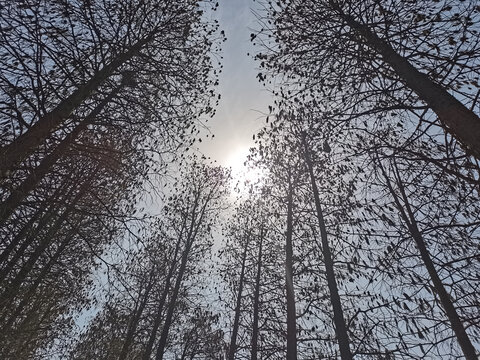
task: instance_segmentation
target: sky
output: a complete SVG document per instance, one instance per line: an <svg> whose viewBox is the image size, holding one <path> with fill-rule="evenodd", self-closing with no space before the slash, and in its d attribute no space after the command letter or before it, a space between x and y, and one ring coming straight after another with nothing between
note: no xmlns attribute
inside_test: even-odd
<svg viewBox="0 0 480 360"><path fill-rule="evenodd" d="M253 135L261 128L265 118L264 114L268 111L268 105L272 103L271 94L255 79L258 72L256 63L250 55L256 51L250 40L251 29L257 28L255 16L250 9L255 9L255 3L251 0L222 0L216 15L220 23L220 29L225 31L227 39L223 45L222 56L223 71L220 75L220 84L217 90L222 96L215 116L207 123L214 137L203 138L203 142L199 146L200 151L220 165L231 167L234 173L242 170L249 147L253 146Z"/></svg>

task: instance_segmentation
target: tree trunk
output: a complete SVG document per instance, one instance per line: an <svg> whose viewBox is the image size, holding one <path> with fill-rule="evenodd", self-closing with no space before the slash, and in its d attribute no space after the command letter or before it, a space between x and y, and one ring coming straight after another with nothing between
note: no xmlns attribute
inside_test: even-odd
<svg viewBox="0 0 480 360"><path fill-rule="evenodd" d="M236 343L238 332L240 316L241 308L241 303L243 288L245 273L246 261L249 243L250 237L250 232L245 236L247 236L242 256L241 271L239 281L239 287L236 302L235 310L234 321L230 343L229 350L228 360L234 360L235 356L236 348Z"/></svg>
<svg viewBox="0 0 480 360"><path fill-rule="evenodd" d="M124 360L126 359L132 343L134 339L134 335L141 317L143 313L145 307L149 299L150 292L152 289L154 284L153 277L153 271L149 277L148 283L143 296L139 294L140 298L140 305L136 306L131 320L128 328L125 340L123 344L121 352L118 359L120 360Z"/></svg>
<svg viewBox="0 0 480 360"><path fill-rule="evenodd" d="M399 198L395 191L385 170L380 163L381 170L386 180L388 187L402 218L406 224L409 231L416 244L434 287L440 299L440 302L447 316L464 355L467 360L477 360L478 358L474 347L467 334L449 295L446 290L436 270L427 248L425 242L417 224L415 216L410 206L406 192L397 166L394 164L395 170L396 182L400 191L404 206L402 206Z"/></svg>
<svg viewBox="0 0 480 360"><path fill-rule="evenodd" d="M314 174L313 167L306 139L304 137L303 141L305 148L305 159L308 169L310 177L314 198L321 236L322 249L325 265L328 286L330 294L330 299L333 307L335 330L339 346L341 358L343 360L348 360L352 359L349 343L349 339L340 298L336 281L332 256L327 236L327 232L320 201L319 193Z"/></svg>
<svg viewBox="0 0 480 360"><path fill-rule="evenodd" d="M259 325L259 315L260 293L261 272L262 268L262 250L264 234L264 230L263 225L261 225L259 246L257 258L257 269L256 274L254 295L253 314L252 336L251 347L251 360L258 360L258 347Z"/></svg>
<svg viewBox="0 0 480 360"><path fill-rule="evenodd" d="M157 332L161 322L163 309L165 305L166 299L170 289L170 285L174 272L177 259L178 253L180 249L181 240L183 232L183 227L181 231L176 245L172 261L167 275L164 289L159 303L157 308L157 312L147 345L147 346L142 357L143 360L149 360L152 352Z"/></svg>
<svg viewBox="0 0 480 360"><path fill-rule="evenodd" d="M32 170L25 180L15 189L11 193L7 199L0 205L0 226L3 225L12 214L20 205L23 200L37 185L48 173L55 164L65 153L68 148L79 135L86 129L88 125L92 124L95 119L103 109L116 95L123 85L118 85L115 89L111 91L109 95L93 109L91 113L86 116L84 120L79 123L58 145L52 152L43 158L38 166Z"/></svg>
<svg viewBox="0 0 480 360"><path fill-rule="evenodd" d="M173 276L177 259L178 254L180 250L182 239L187 225L187 218L185 218L182 224L174 252L173 261L169 269L167 276L165 287L161 298L152 330L149 339L147 346L142 358L144 360L149 360L152 352L157 332L161 322L161 317L166 301L167 296L170 288L170 283ZM192 220L198 205L198 198L196 198L193 206L192 213ZM193 219L188 231L187 239L191 235L193 231L194 226Z"/></svg>
<svg viewBox="0 0 480 360"><path fill-rule="evenodd" d="M198 233L204 217L206 209L212 195L216 190L218 183L211 187L212 188L206 199L204 199L204 203L197 217L196 212L200 199L200 193L195 198L195 203L192 210L190 229L186 237L186 244L182 256L180 268L177 277L173 293L170 300L166 318L163 327L156 354L156 360L162 360L163 358L167 342L169 330L171 326L178 295L187 265L189 253Z"/></svg>
<svg viewBox="0 0 480 360"><path fill-rule="evenodd" d="M34 152L52 133L56 131L71 114L78 107L95 92L101 84L111 76L123 65L128 61L137 55L144 46L154 38L155 30L149 36L139 41L131 47L125 52L120 54L100 70L84 84L77 89L68 97L62 101L51 111L43 116L23 134L18 137L11 143L0 149L0 180L15 170L15 166L24 160Z"/></svg>
<svg viewBox="0 0 480 360"><path fill-rule="evenodd" d="M16 233L14 237L9 243L4 250L0 255L0 266L7 261L10 255L20 243L21 241L27 234L31 229L38 219L40 223L37 225L36 230L42 227L41 223L42 224L46 221L46 217L50 216L55 207L55 203L53 203L65 189L67 187L64 183L62 186L58 187L55 191L50 197L51 202L48 208L45 204L46 209L42 208L38 209L23 227ZM3 268L0 272L0 283L3 278ZM31 234L28 236L32 236Z"/></svg>
<svg viewBox="0 0 480 360"><path fill-rule="evenodd" d="M70 242L71 238L75 233L75 230L72 230L65 238L57 249L52 257L44 267L32 286L30 287L18 306L16 307L14 312L10 316L4 328L4 331L8 331L9 327L13 324L16 319L23 311L26 305L30 303L33 296L45 277L51 269L56 263L67 246Z"/></svg>
<svg viewBox="0 0 480 360"><path fill-rule="evenodd" d="M330 5L350 27L362 36L368 46L382 56L385 62L389 64L403 82L417 94L437 115L445 129L449 132L463 145L467 152L480 159L480 120L479 116L465 106L444 88L432 80L425 74L419 71L405 58L400 55L392 48L390 44L380 38L366 25L361 24L352 17L344 13L343 11L335 0L330 0Z"/></svg>
<svg viewBox="0 0 480 360"><path fill-rule="evenodd" d="M0 297L0 304L4 304L9 299L13 299L20 290L20 286L25 280L27 276L33 268L35 264L40 257L49 246L51 243L52 239L61 228L63 224L69 215L74 209L77 202L83 197L87 190L90 183L90 181L88 181L80 188L77 194L70 204L68 204L64 212L60 216L52 225L38 245L33 253L22 267L11 283L6 286L3 293Z"/></svg>
<svg viewBox="0 0 480 360"><path fill-rule="evenodd" d="M1 255L1 260L7 262L0 272L0 283L2 283L13 269L28 247L33 244L38 235L49 223L55 216L58 210L58 209L55 205L59 204L51 204L44 215L40 219L38 224L28 235L25 239L22 238L29 229L28 224L15 237ZM74 186L64 195L64 200L67 201L74 191ZM19 247L15 252L14 256L9 260L7 259L10 255L20 243L23 239L24 240Z"/></svg>
<svg viewBox="0 0 480 360"><path fill-rule="evenodd" d="M171 297L168 308L160 339L159 344L156 355L156 359L159 360L163 359L164 352L166 347L167 340L170 326L171 326L174 312L178 295L183 278L185 272L189 253L191 245L187 243L187 246L183 253L178 275L175 284Z"/></svg>
<svg viewBox="0 0 480 360"><path fill-rule="evenodd" d="M291 176L289 173L288 185L287 204L287 218L286 241L286 259L285 263L286 279L287 315L287 347L286 360L297 360L297 348L296 325L296 319L295 298L293 282L293 247L292 243L293 231L293 186Z"/></svg>

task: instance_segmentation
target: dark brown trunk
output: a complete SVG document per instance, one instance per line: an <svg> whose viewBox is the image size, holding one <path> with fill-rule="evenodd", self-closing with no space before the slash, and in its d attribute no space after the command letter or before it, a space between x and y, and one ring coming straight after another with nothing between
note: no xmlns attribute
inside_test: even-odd
<svg viewBox="0 0 480 360"><path fill-rule="evenodd" d="M258 348L259 326L259 315L260 293L261 272L262 268L262 250L264 234L264 228L262 223L260 233L259 246L257 258L257 265L256 274L254 295L253 314L252 337L251 346L251 360L258 360Z"/></svg>
<svg viewBox="0 0 480 360"><path fill-rule="evenodd" d="M245 273L247 253L248 253L248 249L250 238L250 233L245 236L247 236L244 247L242 256L240 277L239 280L239 285L236 302L235 310L234 321L230 343L229 350L228 360L234 360L235 356L236 348L236 342L238 333L240 316L241 310L241 303Z"/></svg>
<svg viewBox="0 0 480 360"><path fill-rule="evenodd" d="M474 347L467 334L450 297L445 288L436 270L422 235L418 227L415 216L410 206L398 168L395 163L395 170L396 182L400 191L404 207L403 207L397 194L394 190L389 178L384 168L380 163L380 167L385 178L390 192L400 213L401 216L408 228L410 233L416 244L423 262L429 274L435 290L438 295L443 308L447 316L464 355L467 360L477 360L478 358Z"/></svg>
<svg viewBox="0 0 480 360"><path fill-rule="evenodd" d="M403 82L410 88L436 113L444 128L454 136L465 148L471 154L480 159L480 120L479 116L465 106L444 88L432 80L425 74L419 71L403 57L396 52L389 43L381 39L366 25L361 24L352 17L344 13L338 4L334 0L330 0L331 5L351 28L363 37L369 47L381 55L385 62L389 64Z"/></svg>
<svg viewBox="0 0 480 360"><path fill-rule="evenodd" d="M179 234L174 253L171 266L170 266L166 281L165 287L161 297L157 311L157 315L154 322L147 346L144 352L142 359L145 360L149 360L152 352L157 332L161 322L163 310L166 302L166 299L170 289L170 285L175 269L177 261L177 257L180 250L183 236L186 230L187 222L187 218L185 218L182 223L182 226ZM193 219L197 208L198 204L198 198L196 198L193 207L191 215ZM192 219L188 232L187 238L193 232L194 226L193 220Z"/></svg>
<svg viewBox="0 0 480 360"><path fill-rule="evenodd" d="M31 230L36 221L39 220L40 224L36 227L34 231L38 231L42 227L41 224L45 222L45 218L51 214L54 209L56 205L56 199L58 199L59 195L64 191L67 186L63 185L56 189L54 193L50 197L50 205L48 206L45 205L46 209L40 207L33 215L23 227L15 234L13 239L9 243L4 250L0 255L0 266L7 261L10 255L19 245L22 240L27 236L32 236L32 233L28 234ZM3 278L2 272L4 270L0 271L0 283Z"/></svg>
<svg viewBox="0 0 480 360"><path fill-rule="evenodd" d="M287 347L286 360L297 360L296 315L295 296L293 282L293 204L293 186L291 176L289 173L288 183L287 206L287 219L286 240L286 244L285 248L286 254L285 268L286 284L287 314Z"/></svg>
<svg viewBox="0 0 480 360"><path fill-rule="evenodd" d="M57 130L70 115L77 108L107 79L111 76L123 65L132 58L137 55L144 46L153 39L154 31L148 37L138 42L127 51L118 55L113 61L100 70L88 81L77 89L54 109L42 117L26 132L9 144L0 149L0 180L10 173L14 172L15 166L24 160L34 152L53 132Z"/></svg>
<svg viewBox="0 0 480 360"><path fill-rule="evenodd" d="M189 253L191 246L189 243L183 253L179 270L174 287L173 292L170 299L166 317L163 326L156 355L156 359L159 360L163 359L163 357L167 342L169 330L171 326L177 299L186 268Z"/></svg>
<svg viewBox="0 0 480 360"><path fill-rule="evenodd" d="M49 172L51 169L64 154L69 147L82 132L86 129L88 125L92 124L95 119L109 102L114 98L123 85L119 85L99 104L94 109L91 113L72 130L58 145L51 153L44 157L38 166L32 170L25 180L15 189L11 193L9 197L0 205L0 226L5 223L5 222L20 205L25 198Z"/></svg>
<svg viewBox="0 0 480 360"><path fill-rule="evenodd" d="M349 360L353 358L350 350L348 333L340 298L334 270L334 266L331 252L327 236L327 232L320 201L319 193L314 174L313 167L308 146L305 137L303 140L305 148L305 159L309 173L312 187L319 226L320 230L322 247L322 253L324 258L327 280L334 316L335 331L338 341L340 352L341 360Z"/></svg>

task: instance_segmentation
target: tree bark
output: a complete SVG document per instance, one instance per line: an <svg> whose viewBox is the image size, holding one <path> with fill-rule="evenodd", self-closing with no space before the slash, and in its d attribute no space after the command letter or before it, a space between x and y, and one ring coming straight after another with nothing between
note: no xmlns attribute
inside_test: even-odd
<svg viewBox="0 0 480 360"><path fill-rule="evenodd" d="M238 333L240 316L241 308L241 303L243 288L245 273L246 261L249 243L250 237L250 232L245 236L247 236L242 256L241 271L239 281L239 285L236 302L235 310L234 321L230 343L229 350L228 360L234 360L235 356L236 348L236 342Z"/></svg>
<svg viewBox="0 0 480 360"><path fill-rule="evenodd" d="M7 261L10 255L20 243L31 229L37 220L39 220L39 224L37 226L35 230L36 231L41 228L43 223L45 223L46 217L50 215L54 209L56 203L53 203L58 197L64 191L67 186L63 183L62 186L58 187L49 199L52 202L45 208L47 209L42 208L38 209L23 227L16 233L14 237L9 243L4 250L0 255L0 266ZM3 278L2 272L4 271L3 268L0 272L0 283ZM30 233L29 236L33 236Z"/></svg>
<svg viewBox="0 0 480 360"><path fill-rule="evenodd" d="M330 299L333 307L335 330L338 341L340 352L341 360L348 360L352 359L347 328L344 316L335 276L333 260L327 236L327 232L320 200L319 193L314 174L313 167L308 146L305 137L303 141L305 149L305 159L308 169L310 177L314 198L318 221L321 235L322 251L324 259L328 286L330 294Z"/></svg>
<svg viewBox="0 0 480 360"><path fill-rule="evenodd" d="M168 293L169 293L171 280L173 276L177 259L178 253L180 249L181 240L184 228L182 227L175 249L172 261L167 275L164 289L159 303L157 308L157 312L147 345L147 346L142 357L143 360L149 360L152 352L157 332L161 322L162 314L165 304Z"/></svg>
<svg viewBox="0 0 480 360"><path fill-rule="evenodd" d="M467 152L480 159L480 117L464 105L440 85L435 82L426 75L415 68L410 62L395 51L389 43L377 36L369 27L358 22L352 16L345 14L338 4L335 0L330 0L330 5L352 29L362 36L368 46L382 56L385 62L389 64L403 82L417 94L437 115L444 128L454 136L463 146Z"/></svg>
<svg viewBox="0 0 480 360"><path fill-rule="evenodd" d="M55 206L59 204L51 204L45 213L40 219L37 225L28 235L25 239L23 237L29 229L32 224L27 224L14 238L1 255L1 260L7 262L0 272L0 283L2 283L13 269L28 247L33 244L40 231L44 229L55 216L58 210L59 209ZM66 201L74 192L75 187L72 187L65 195L63 199ZM8 260L8 258L18 245L20 245L16 250L12 258ZM24 241L20 244L23 239Z"/></svg>
<svg viewBox="0 0 480 360"><path fill-rule="evenodd" d="M286 241L286 245L285 249L286 253L285 270L286 281L287 313L287 347L286 360L297 360L297 347L296 324L296 319L295 298L293 282L293 213L293 186L291 176L289 173L288 183L287 206L287 218Z"/></svg>
<svg viewBox="0 0 480 360"><path fill-rule="evenodd" d="M166 347L169 330L171 326L174 312L176 305L177 299L181 284L182 283L188 260L188 256L190 251L191 245L187 243L187 246L183 253L179 270L169 304L164 324L162 330L156 355L156 359L159 360L163 359L164 353Z"/></svg>
<svg viewBox="0 0 480 360"><path fill-rule="evenodd" d="M415 242L420 253L421 258L428 272L434 288L438 295L443 308L447 316L464 355L467 360L477 360L476 351L465 330L451 299L444 286L437 272L417 223L415 216L411 208L398 168L395 163L395 171L396 181L405 207L403 207L397 194L394 190L390 180L383 166L380 164L381 170L386 180L388 187L402 218Z"/></svg>
<svg viewBox="0 0 480 360"><path fill-rule="evenodd" d="M4 331L7 331L14 322L18 316L22 313L26 305L30 303L32 297L39 286L52 267L56 264L61 255L67 246L70 242L71 238L75 233L75 230L72 230L65 238L57 249L52 257L44 267L32 286L30 287L18 306L15 309L8 319L4 328Z"/></svg>

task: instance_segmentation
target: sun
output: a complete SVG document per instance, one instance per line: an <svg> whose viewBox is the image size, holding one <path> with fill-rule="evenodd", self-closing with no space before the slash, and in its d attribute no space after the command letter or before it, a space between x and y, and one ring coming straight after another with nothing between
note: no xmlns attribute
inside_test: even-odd
<svg viewBox="0 0 480 360"><path fill-rule="evenodd" d="M227 167L231 168L232 174L232 191L241 192L247 192L253 185L261 185L264 175L262 170L246 163L250 151L248 146L243 146L235 149L227 159L226 164Z"/></svg>

